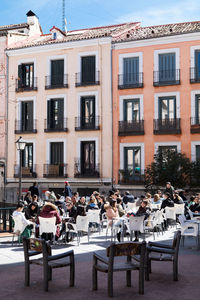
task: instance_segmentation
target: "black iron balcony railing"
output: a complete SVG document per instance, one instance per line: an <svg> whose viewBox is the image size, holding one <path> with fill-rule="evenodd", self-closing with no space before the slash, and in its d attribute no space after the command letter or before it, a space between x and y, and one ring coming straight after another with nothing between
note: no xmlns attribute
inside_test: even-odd
<svg viewBox="0 0 200 300"><path fill-rule="evenodd" d="M180 123L180 119L174 118L172 119L154 119L154 134L180 134L181 132Z"/></svg>
<svg viewBox="0 0 200 300"><path fill-rule="evenodd" d="M98 178L100 177L100 173L99 168L100 164L93 164L93 167L90 163L90 167L86 162L85 164L81 164L80 160L75 160L74 169L74 177L79 178L92 178L90 177Z"/></svg>
<svg viewBox="0 0 200 300"><path fill-rule="evenodd" d="M65 75L48 76L45 76L45 89L49 89L64 88L68 88L68 74L63 74Z"/></svg>
<svg viewBox="0 0 200 300"><path fill-rule="evenodd" d="M129 121L119 121L119 128L118 135L121 136L125 136L140 135L144 135L144 120L131 120Z"/></svg>
<svg viewBox="0 0 200 300"><path fill-rule="evenodd" d="M189 120L191 120L190 123L191 127L190 125L190 132L193 133L200 133L200 118L196 117L194 117Z"/></svg>
<svg viewBox="0 0 200 300"><path fill-rule="evenodd" d="M99 130L100 128L100 117L98 116L93 116L89 117L83 117L85 118L79 117L75 117L75 129L76 131L87 130Z"/></svg>
<svg viewBox="0 0 200 300"><path fill-rule="evenodd" d="M15 87L16 92L32 91L36 91L37 89L37 77L35 77L33 78L27 82L25 78L17 78L16 81L16 89Z"/></svg>
<svg viewBox="0 0 200 300"><path fill-rule="evenodd" d="M44 132L66 132L68 131L67 124L67 118L62 119L64 120L57 119L59 120L53 120L55 119L51 120L45 119L44 122Z"/></svg>
<svg viewBox="0 0 200 300"><path fill-rule="evenodd" d="M153 73L153 85L156 86L163 86L172 85L176 85L180 84L180 69L173 69L169 70L155 71Z"/></svg>
<svg viewBox="0 0 200 300"><path fill-rule="evenodd" d="M6 207L2 208L1 206L0 211L0 232L12 232L13 228L13 223L12 212L13 214L14 210L16 210L16 206L15 205L12 206L15 206L15 207Z"/></svg>
<svg viewBox="0 0 200 300"><path fill-rule="evenodd" d="M60 164L44 164L43 169L43 177L48 178L64 177L68 177L67 172L67 164L63 163L58 163Z"/></svg>
<svg viewBox="0 0 200 300"><path fill-rule="evenodd" d="M141 73L137 73L119 74L118 77L118 89L123 89L138 88L142 88L143 86L143 72L139 72Z"/></svg>
<svg viewBox="0 0 200 300"><path fill-rule="evenodd" d="M37 176L36 169L36 165L34 164L33 166L29 167L23 167L22 165L22 178L36 178ZM14 168L14 176L15 178L19 178L20 167L19 165L15 165Z"/></svg>
<svg viewBox="0 0 200 300"><path fill-rule="evenodd" d="M24 133L28 134L29 133L37 133L37 120L33 119L34 120L28 120L24 121L20 120L15 120L15 134L19 134Z"/></svg>
<svg viewBox="0 0 200 300"><path fill-rule="evenodd" d="M190 83L200 83L200 68L196 67L192 67L194 68L190 68Z"/></svg>
<svg viewBox="0 0 200 300"><path fill-rule="evenodd" d="M130 185L144 185L144 174L141 174L141 170L134 170L120 169L118 173L118 182L119 184Z"/></svg>
<svg viewBox="0 0 200 300"><path fill-rule="evenodd" d="M75 78L75 86L77 87L84 86L95 85L99 85L100 83L100 71L97 71L93 73L94 74L88 73L88 74L84 72L83 73L81 72L74 74L76 75Z"/></svg>

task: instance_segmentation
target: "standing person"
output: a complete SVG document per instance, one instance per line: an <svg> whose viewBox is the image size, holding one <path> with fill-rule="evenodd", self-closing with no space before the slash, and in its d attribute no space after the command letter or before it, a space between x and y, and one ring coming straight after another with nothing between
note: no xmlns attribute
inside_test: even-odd
<svg viewBox="0 0 200 300"><path fill-rule="evenodd" d="M171 184L171 182L167 182L166 184L166 188L164 192L165 193L163 194L168 193L170 194L170 198L173 199L174 189L174 188Z"/></svg>
<svg viewBox="0 0 200 300"><path fill-rule="evenodd" d="M72 191L70 185L68 181L65 181L64 194L65 198L68 197L72 197Z"/></svg>
<svg viewBox="0 0 200 300"><path fill-rule="evenodd" d="M37 185L37 184L35 181L32 186L29 187L29 190L31 193L32 198L35 194L36 195L39 197L39 191Z"/></svg>

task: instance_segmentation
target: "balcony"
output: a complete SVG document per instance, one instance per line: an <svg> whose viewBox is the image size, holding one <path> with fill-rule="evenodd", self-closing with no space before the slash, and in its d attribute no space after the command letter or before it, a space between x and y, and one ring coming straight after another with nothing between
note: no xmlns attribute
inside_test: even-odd
<svg viewBox="0 0 200 300"><path fill-rule="evenodd" d="M127 136L140 135L144 135L144 120L131 120L129 121L119 121L119 126L118 135L121 136Z"/></svg>
<svg viewBox="0 0 200 300"><path fill-rule="evenodd" d="M31 166L33 167L22 167L22 178L36 178L37 176L36 169L36 165ZM15 178L19 178L20 168L20 166L19 165L15 165L14 168L14 176Z"/></svg>
<svg viewBox="0 0 200 300"><path fill-rule="evenodd" d="M194 117L190 119L190 132L193 133L200 133L200 119L198 117Z"/></svg>
<svg viewBox="0 0 200 300"><path fill-rule="evenodd" d="M180 69L173 70L172 68L172 70L154 71L153 74L153 85L157 87L158 86L178 85L180 84Z"/></svg>
<svg viewBox="0 0 200 300"><path fill-rule="evenodd" d="M98 178L100 177L100 173L99 168L100 164L96 164L92 167L85 168L81 166L80 160L75 160L74 169L74 177L77 178Z"/></svg>
<svg viewBox="0 0 200 300"><path fill-rule="evenodd" d="M65 75L55 76L45 76L45 89L53 89L68 88L68 74L63 74Z"/></svg>
<svg viewBox="0 0 200 300"><path fill-rule="evenodd" d="M60 120L57 123L54 119L51 123L51 119L49 122L46 118L44 121L44 132L68 132L67 123L67 118L64 118L62 123Z"/></svg>
<svg viewBox="0 0 200 300"><path fill-rule="evenodd" d="M123 74L119 74L118 77L118 89L126 89L139 88L143 88L143 72L139 72L141 73L135 73Z"/></svg>
<svg viewBox="0 0 200 300"><path fill-rule="evenodd" d="M98 116L94 116L90 117L84 117L86 118L76 117L75 120L75 131L82 131L100 130L100 117Z"/></svg>
<svg viewBox="0 0 200 300"><path fill-rule="evenodd" d="M132 170L120 169L118 173L118 184L131 185L144 185L144 175L140 173L140 171L137 172L136 170L135 172Z"/></svg>
<svg viewBox="0 0 200 300"><path fill-rule="evenodd" d="M94 72L94 74L91 74L91 73L87 75L87 73L82 73L82 72L74 74L76 75L75 80L75 86L77 87L84 86L99 85L100 83L100 73L101 72L98 71Z"/></svg>
<svg viewBox="0 0 200 300"><path fill-rule="evenodd" d="M25 82L27 81L23 78L24 79L18 78L16 80L16 86L15 90L16 92L33 91L37 91L37 77L35 77L34 76L33 81L31 81Z"/></svg>
<svg viewBox="0 0 200 300"><path fill-rule="evenodd" d="M154 133L155 135L170 134L180 134L181 132L180 123L180 119L174 118L172 119L154 119Z"/></svg>
<svg viewBox="0 0 200 300"><path fill-rule="evenodd" d="M190 83L200 83L200 68L198 68L192 67L194 68L190 68Z"/></svg>
<svg viewBox="0 0 200 300"><path fill-rule="evenodd" d="M23 133L26 134L33 133L37 133L37 128L36 130L37 126L36 127L37 123L37 120L34 119L34 120L27 122L27 119L26 122L25 122L21 120L19 121L20 120L15 120L15 134L19 134Z"/></svg>
<svg viewBox="0 0 200 300"><path fill-rule="evenodd" d="M63 163L59 163L61 164L44 164L43 169L43 177L46 178L66 177L68 177L67 172L67 164Z"/></svg>

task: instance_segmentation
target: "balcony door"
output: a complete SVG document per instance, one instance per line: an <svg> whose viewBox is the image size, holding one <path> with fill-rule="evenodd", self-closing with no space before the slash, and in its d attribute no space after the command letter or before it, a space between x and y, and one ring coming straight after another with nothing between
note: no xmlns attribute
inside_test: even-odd
<svg viewBox="0 0 200 300"><path fill-rule="evenodd" d="M33 101L24 101L22 102L21 103L21 130L24 131L32 131L33 129Z"/></svg>
<svg viewBox="0 0 200 300"><path fill-rule="evenodd" d="M95 83L95 78L96 62L95 64L96 57L94 56L85 56L81 57L81 82L84 84Z"/></svg>
<svg viewBox="0 0 200 300"><path fill-rule="evenodd" d="M195 53L195 78L196 80L200 80L200 50L196 50Z"/></svg>
<svg viewBox="0 0 200 300"><path fill-rule="evenodd" d="M18 66L18 83L19 81L18 87L21 88L33 88L34 86L34 64L32 63L28 64L22 64Z"/></svg>
<svg viewBox="0 0 200 300"><path fill-rule="evenodd" d="M200 95L195 95L195 124L200 124Z"/></svg>
<svg viewBox="0 0 200 300"><path fill-rule="evenodd" d="M51 142L50 145L50 161L51 169L52 167L51 173L53 173L58 176L63 176L64 172L64 146L63 142Z"/></svg>
<svg viewBox="0 0 200 300"><path fill-rule="evenodd" d="M95 141L84 141L82 142L81 143L81 174L86 175L91 175L95 173Z"/></svg>
<svg viewBox="0 0 200 300"><path fill-rule="evenodd" d="M176 58L175 53L167 53L163 54L159 54L159 82L168 82L175 81L176 79Z"/></svg>
<svg viewBox="0 0 200 300"><path fill-rule="evenodd" d="M52 60L51 63L51 86L62 86L64 82L64 60L62 59L60 60Z"/></svg>
<svg viewBox="0 0 200 300"><path fill-rule="evenodd" d="M124 58L123 61L123 77L124 85L128 85L135 84L139 83L139 57L133 57L131 58Z"/></svg>
<svg viewBox="0 0 200 300"><path fill-rule="evenodd" d="M162 120L176 119L176 97L159 97L159 119Z"/></svg>
<svg viewBox="0 0 200 300"><path fill-rule="evenodd" d="M81 127L87 129L95 128L95 97L82 97L81 100Z"/></svg>
<svg viewBox="0 0 200 300"><path fill-rule="evenodd" d="M27 143L24 150L22 152L22 167L25 168L29 168L31 171L32 173L33 165L33 143Z"/></svg>
<svg viewBox="0 0 200 300"><path fill-rule="evenodd" d="M124 168L127 178L131 179L135 179L137 176L141 174L141 148L139 147L125 147L124 150Z"/></svg>
<svg viewBox="0 0 200 300"><path fill-rule="evenodd" d="M135 121L139 121L140 119L140 112L139 99L133 99L129 100L124 100L124 121L129 121L127 122Z"/></svg>
<svg viewBox="0 0 200 300"><path fill-rule="evenodd" d="M64 100L62 99L51 99L46 103L48 103L47 112L47 125L48 129L54 130L59 129L63 129L64 115Z"/></svg>

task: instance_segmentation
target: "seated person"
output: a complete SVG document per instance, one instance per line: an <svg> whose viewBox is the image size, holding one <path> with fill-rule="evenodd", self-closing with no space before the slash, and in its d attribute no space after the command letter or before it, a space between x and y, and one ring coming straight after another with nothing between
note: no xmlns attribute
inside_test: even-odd
<svg viewBox="0 0 200 300"><path fill-rule="evenodd" d="M33 223L27 219L25 217L23 213L22 212L24 208L24 207L23 203L18 203L16 209L12 214L13 218L20 216L18 217L21 219L22 225L23 223L21 234L20 232L19 242L22 242L22 239L23 237L30 238L32 233Z"/></svg>
<svg viewBox="0 0 200 300"><path fill-rule="evenodd" d="M122 206L122 201L121 197L118 197L117 200L117 207L119 215L119 217L122 217L125 213L125 211Z"/></svg>
<svg viewBox="0 0 200 300"><path fill-rule="evenodd" d="M163 196L164 198L164 199L161 205L161 209L164 209L166 207L174 207L174 202L170 197L170 193L166 192L165 192Z"/></svg>
<svg viewBox="0 0 200 300"><path fill-rule="evenodd" d="M73 205L72 201L67 201L66 205L67 209L66 213L69 217L70 218L70 222L75 223L76 221L77 214L77 210L75 206Z"/></svg>
<svg viewBox="0 0 200 300"><path fill-rule="evenodd" d="M30 220L34 222L36 217L37 217L39 213L39 209L38 204L37 202L33 202L31 203L30 203L28 207L27 207L25 211L25 215L26 219Z"/></svg>
<svg viewBox="0 0 200 300"><path fill-rule="evenodd" d="M134 203L135 201L134 196L129 193L129 191L127 191L126 190L125 195L123 198L123 203L125 204L130 203Z"/></svg>
<svg viewBox="0 0 200 300"><path fill-rule="evenodd" d="M105 211L106 209L106 215L110 226L113 222L113 218L119 218L119 215L117 207L117 202L116 200L111 198L112 199L108 199L109 201L108 203L104 205Z"/></svg>
<svg viewBox="0 0 200 300"><path fill-rule="evenodd" d="M98 207L96 198L92 195L90 198L90 199L87 206L86 207L86 211L90 210L90 209L94 210L92 209L99 209L99 207Z"/></svg>
<svg viewBox="0 0 200 300"><path fill-rule="evenodd" d="M84 216L86 215L86 201L85 197L81 197L79 201L76 203L77 209L77 215Z"/></svg>
<svg viewBox="0 0 200 300"><path fill-rule="evenodd" d="M200 211L200 206L199 199L196 195L195 197L192 205L190 205L190 210L195 213L199 213Z"/></svg>
<svg viewBox="0 0 200 300"><path fill-rule="evenodd" d="M183 199L179 196L178 192L175 192L173 196L173 200L175 204L184 204L184 203Z"/></svg>
<svg viewBox="0 0 200 300"><path fill-rule="evenodd" d="M143 216L143 215L145 216L144 220L145 220L149 217L150 213L150 210L148 206L149 201L145 199L141 202L141 204L138 210L135 215L136 216ZM139 232L137 231L135 231L135 240L133 241L137 242L139 241L138 236Z"/></svg>
<svg viewBox="0 0 200 300"><path fill-rule="evenodd" d="M25 196L24 199L24 203L25 201L28 205L32 202L32 198L31 193L32 192L28 191Z"/></svg>

